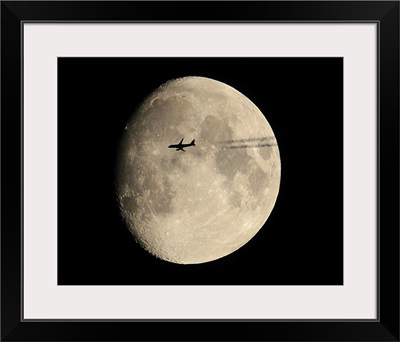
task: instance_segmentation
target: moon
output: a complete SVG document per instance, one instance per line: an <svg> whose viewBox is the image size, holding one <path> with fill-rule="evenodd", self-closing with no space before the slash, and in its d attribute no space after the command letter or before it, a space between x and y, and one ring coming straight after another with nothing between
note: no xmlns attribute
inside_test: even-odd
<svg viewBox="0 0 400 342"><path fill-rule="evenodd" d="M122 216L137 242L151 254L166 261L179 264L195 264L208 262L224 257L237 250L255 236L266 222L275 204L279 191L281 168L279 149L272 129L261 111L244 95L227 84L209 78L190 76L169 81L162 85L146 98L129 120L122 135L116 170L116 193ZM182 152L167 147L172 144L178 144L183 137L188 144L195 138L196 146L188 147Z"/></svg>

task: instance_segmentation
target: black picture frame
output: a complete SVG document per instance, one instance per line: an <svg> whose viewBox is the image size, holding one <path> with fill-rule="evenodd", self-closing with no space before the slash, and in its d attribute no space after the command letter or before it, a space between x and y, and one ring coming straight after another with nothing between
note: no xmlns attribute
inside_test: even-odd
<svg viewBox="0 0 400 342"><path fill-rule="evenodd" d="M145 2L123 1L119 2L97 1L78 2L60 1L2 1L1 6L1 184L1 339L5 341L76 341L97 340L101 341L210 340L325 341L399 341L399 97L399 1L304 1L214 2ZM287 22L377 22L379 31L378 62L378 142L378 225L379 231L378 320L269 320L162 320L126 322L115 321L25 321L22 317L22 281L21 227L23 220L22 201L22 161L21 70L22 22L39 22L78 21L86 22L119 21L210 22L272 21Z"/></svg>

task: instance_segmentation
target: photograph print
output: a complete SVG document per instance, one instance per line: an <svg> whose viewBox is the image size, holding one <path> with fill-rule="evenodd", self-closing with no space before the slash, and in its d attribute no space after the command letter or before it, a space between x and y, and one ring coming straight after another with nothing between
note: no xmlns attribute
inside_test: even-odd
<svg viewBox="0 0 400 342"><path fill-rule="evenodd" d="M58 232L57 252L58 285L282 285L343 285L343 58L58 58L58 186Z"/></svg>

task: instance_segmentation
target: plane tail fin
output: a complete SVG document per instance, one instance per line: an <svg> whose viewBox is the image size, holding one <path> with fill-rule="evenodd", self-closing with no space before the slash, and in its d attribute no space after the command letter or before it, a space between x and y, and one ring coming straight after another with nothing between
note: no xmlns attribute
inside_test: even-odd
<svg viewBox="0 0 400 342"><path fill-rule="evenodd" d="M195 146L196 146L195 143L195 139L193 139L191 143L190 144L190 145Z"/></svg>

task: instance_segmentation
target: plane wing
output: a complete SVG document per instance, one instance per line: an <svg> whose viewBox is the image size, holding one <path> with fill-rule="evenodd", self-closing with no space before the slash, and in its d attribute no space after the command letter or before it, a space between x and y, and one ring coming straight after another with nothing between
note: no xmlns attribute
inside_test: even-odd
<svg viewBox="0 0 400 342"><path fill-rule="evenodd" d="M183 142L184 138L182 138L179 144L180 146Z"/></svg>

